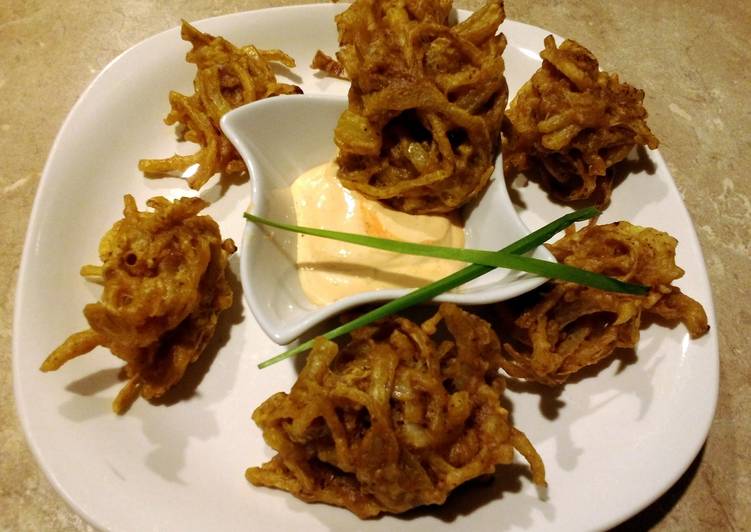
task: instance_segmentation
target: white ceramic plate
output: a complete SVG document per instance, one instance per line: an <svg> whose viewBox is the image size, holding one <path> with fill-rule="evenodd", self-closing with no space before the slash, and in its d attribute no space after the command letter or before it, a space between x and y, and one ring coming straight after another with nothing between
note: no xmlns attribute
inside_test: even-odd
<svg viewBox="0 0 751 532"><path fill-rule="evenodd" d="M133 193L140 204L155 194L174 197L190 193L182 180L147 180L135 169L138 158L170 155L176 147L173 130L160 122L168 109L168 90L190 91L193 69L182 60L187 49L175 29L150 38L120 56L99 75L72 110L53 147L35 201L19 277L13 338L15 391L20 417L34 454L56 489L88 522L107 530L390 530L582 530L608 527L634 514L666 490L688 466L705 439L715 407L718 382L718 352L710 290L701 252L688 213L661 157L653 152L643 170L630 175L615 191L603 221L623 219L665 230L680 239L677 260L687 274L677 283L706 307L714 330L699 340L690 341L683 326L667 329L654 326L644 332L635 361L612 361L554 398L524 387L509 392L515 424L526 432L546 462L550 487L547 500L541 500L520 467L510 467L495 484L464 491L445 508L363 522L338 507L305 504L282 492L252 487L244 478L244 468L266 461L272 454L249 415L270 394L291 387L298 368L290 361L259 372L256 363L282 350L263 334L238 295L214 341L167 404L152 405L140 399L123 418L111 414L110 404L119 387L116 377L119 362L102 349L67 364L55 374L41 374L37 368L46 355L70 333L87 327L80 309L96 298L98 290L77 275L80 265L96 261L99 237L121 215L123 194ZM238 43L252 42L261 47L281 47L298 60L292 79L309 92L344 93L346 83L316 76L306 66L317 48L332 52L337 48L333 16L342 6L314 5L242 13L203 21L197 26ZM508 38L507 74L512 95L537 67L545 31L507 20L502 27ZM219 220L224 234L240 242L244 224L241 214L250 201L248 182L223 187L214 181L200 194L213 202L207 212ZM549 202L534 184L516 191L524 221L533 228L560 215L564 209ZM238 256L233 257L232 268L237 273Z"/></svg>

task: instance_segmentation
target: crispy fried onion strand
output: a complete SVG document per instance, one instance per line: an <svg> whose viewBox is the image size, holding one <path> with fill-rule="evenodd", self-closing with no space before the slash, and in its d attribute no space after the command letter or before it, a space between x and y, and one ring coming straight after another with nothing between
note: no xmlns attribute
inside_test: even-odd
<svg viewBox="0 0 751 532"><path fill-rule="evenodd" d="M540 54L543 59L543 65L518 92L510 106L503 129L504 135L503 157L505 173L528 169L534 164L540 171L543 185L551 194L565 201L593 198L600 206L608 203L614 179L612 166L624 159L636 145L645 145L654 150L660 143L646 125L647 112L643 106L644 92L620 81L617 75L600 71L597 60L591 52L572 40L566 40L557 48L552 35L544 40L544 49Z"/></svg>
<svg viewBox="0 0 751 532"><path fill-rule="evenodd" d="M336 18L341 48L336 56L351 80L348 109L341 115L335 131L335 141L340 151L337 161L340 167L339 176L344 185L374 199L382 200L398 210L411 213L445 213L459 208L483 191L491 175L498 147L501 123L508 96L502 54L506 45L505 36L496 33L505 16L502 0L490 0L467 20L454 26L449 25L450 0L357 0Z"/></svg>
<svg viewBox="0 0 751 532"><path fill-rule="evenodd" d="M45 372L56 370L69 360L89 352L99 345L109 348L112 353L126 362L123 372L128 381L113 403L113 410L119 414L124 413L139 394L147 399L158 398L182 378L188 365L198 359L214 333L219 313L232 305L233 294L225 275L229 257L236 249L231 239L221 240L219 228L213 218L197 215L207 204L199 198L182 198L171 202L162 197L155 197L146 202L155 212L139 212L133 196L126 195L124 218L116 222L100 241L99 252L103 266L85 265L81 270L82 275L100 277L104 285L100 302L84 306L84 314L91 328L73 334L47 357L40 369Z"/></svg>
<svg viewBox="0 0 751 532"><path fill-rule="evenodd" d="M223 38L201 32L187 22L182 21L181 37L192 44L192 49L186 54L186 61L196 65L197 71L194 81L194 92L190 97L172 90L169 95L171 110L164 121L168 125L179 124L180 139L199 144L200 149L192 155L177 155L164 159L144 159L139 162L138 169L147 174L158 176L181 174L195 165L196 170L188 179L189 187L199 189L216 173L234 174L246 172L246 167L238 153L220 129L220 119L228 111L242 105L272 96L301 93L301 89L294 85L277 82L270 63L277 62L287 67L295 67L295 61L281 50L260 50L252 45L237 47Z"/></svg>
<svg viewBox="0 0 751 532"><path fill-rule="evenodd" d="M590 225L576 232L572 230L558 242L548 246L559 262L611 276L626 281L651 286L650 292L644 297L609 292L561 281L551 281L534 293L511 302L500 304L502 329L513 330L513 340L504 344L504 357L501 366L512 377L529 380L552 386L561 384L582 368L592 365L609 356L618 348L633 348L638 344L643 317L658 321L683 322L692 337L702 336L709 328L707 317L702 305L671 284L685 273L675 263L676 240L668 234L654 229L635 226L625 221L604 225Z"/></svg>
<svg viewBox="0 0 751 532"><path fill-rule="evenodd" d="M362 518L375 516L383 512L398 513L420 505L441 504L455 487L477 476L494 473L498 464L510 464L517 449L530 464L534 482L545 485L544 465L525 435L510 425L508 413L500 403L505 381L497 372L501 358L499 340L487 322L450 304L443 304L436 315L420 326L402 317L391 318L353 332L351 341L341 349L334 343L319 337L290 393L276 393L258 407L252 416L263 432L266 442L279 453L264 465L247 469L246 476L255 485L285 489L304 501L342 505Z"/></svg>

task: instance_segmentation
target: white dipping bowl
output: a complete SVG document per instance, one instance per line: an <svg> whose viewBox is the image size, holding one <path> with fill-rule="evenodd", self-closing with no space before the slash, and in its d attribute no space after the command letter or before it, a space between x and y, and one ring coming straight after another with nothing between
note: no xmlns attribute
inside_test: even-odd
<svg viewBox="0 0 751 532"><path fill-rule="evenodd" d="M272 97L227 112L221 122L222 130L238 151L249 169L252 185L249 212L273 220L296 224L297 220L289 187L294 180L305 171L333 159L336 154L333 134L338 118L347 105L346 97L321 94ZM369 291L346 297L326 306L318 306L309 301L301 287L296 262L297 234L248 223L241 242L240 276L244 294L258 323L270 338L278 344L288 344L319 323L348 309L368 303L399 298L410 289L389 289ZM508 195L502 172L502 162L499 154L489 186L479 199L464 209L466 247L496 251L530 233L517 214ZM462 305L487 304L512 298L541 285L546 279L514 271L497 269L435 299L436 302L451 302ZM531 256L551 261L554 257L543 247L539 247Z"/></svg>

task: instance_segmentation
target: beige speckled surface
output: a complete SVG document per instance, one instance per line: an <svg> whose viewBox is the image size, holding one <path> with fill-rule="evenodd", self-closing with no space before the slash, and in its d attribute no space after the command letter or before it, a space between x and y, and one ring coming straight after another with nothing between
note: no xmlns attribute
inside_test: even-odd
<svg viewBox="0 0 751 532"><path fill-rule="evenodd" d="M751 143L748 63L751 59L751 3L734 0L701 1L631 0L620 2L602 0L507 0L508 16L576 39L592 49L606 70L617 70L625 80L646 90L651 127L662 141L661 149L693 218L708 264L719 326L721 385L718 410L705 448L689 470L667 494L625 525L623 529L690 530L751 530L751 482L747 450L751 447L751 361L747 329L751 326L750 238L751 234ZM28 450L15 412L11 378L11 337L14 291L26 227L41 171L56 133L75 100L100 69L122 51L150 35L176 25L180 18L193 19L291 2L263 0L207 0L203 1L105 0L98 2L4 0L0 13L0 119L0 314L0 530L90 530L54 492ZM457 2L460 7L476 7L480 2Z"/></svg>

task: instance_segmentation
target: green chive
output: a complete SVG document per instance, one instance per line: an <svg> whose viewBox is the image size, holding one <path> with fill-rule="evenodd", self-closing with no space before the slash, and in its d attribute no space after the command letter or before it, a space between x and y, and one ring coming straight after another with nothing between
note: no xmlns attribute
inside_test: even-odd
<svg viewBox="0 0 751 532"><path fill-rule="evenodd" d="M305 227L268 220L245 212L245 217L250 221L288 231L337 240L398 253L425 256L460 261L498 268L505 268L534 274L546 278L563 280L607 291L644 295L649 291L648 287L624 282L607 276L567 265L500 251L496 252L482 250L433 246L349 233Z"/></svg>
<svg viewBox="0 0 751 532"><path fill-rule="evenodd" d="M322 335L330 340L349 333L358 328L431 299L444 292L466 283L491 271L495 267L476 264L472 264L444 278L414 290L403 296L374 309ZM501 252L513 254L522 254L532 250L559 232L575 222L589 219L599 214L597 209L590 207L567 214L502 249ZM262 362L257 366L261 369L305 351L311 348L314 340L309 340L296 347Z"/></svg>

